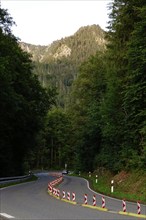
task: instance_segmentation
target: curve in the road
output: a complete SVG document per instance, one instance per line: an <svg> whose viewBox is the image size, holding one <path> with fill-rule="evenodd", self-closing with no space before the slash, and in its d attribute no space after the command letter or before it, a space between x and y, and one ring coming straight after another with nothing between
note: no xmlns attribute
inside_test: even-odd
<svg viewBox="0 0 146 220"><path fill-rule="evenodd" d="M69 177L69 176L64 177L64 181L60 185L56 186L62 191L62 189L68 190L76 192L76 200L78 200L77 205L71 205L66 202L62 202L62 200L54 198L47 193L47 188L48 182L54 181L57 177L49 175L45 173L38 174L39 179L37 181L13 186L5 188L0 190L0 212L7 214L14 217L14 219L22 220L26 219L27 220L50 220L55 219L59 220L63 219L74 220L96 220L102 220L106 219L111 220L127 220L127 215L121 215L113 211L106 212L102 212L98 210L88 208L88 209L81 205L83 202L83 196L85 192L89 193L89 189L88 189L86 181L80 178ZM141 219L136 217L128 216L128 220ZM92 197L93 192L90 191ZM1 215L0 219L3 219ZM88 199L91 200L92 205L92 199Z"/></svg>
<svg viewBox="0 0 146 220"><path fill-rule="evenodd" d="M86 179L77 177L65 176L64 177L64 181L59 187L59 189L53 188L54 189L48 190L49 193L58 199L60 198L63 201L68 202L74 204L79 204L85 207L95 209L102 211L106 211L112 213L119 213L117 214L132 216L140 218L145 218L146 220L146 214L145 216L146 210L146 206L143 205L142 208L142 213L137 214L135 212L137 208L136 204L134 203L127 202L127 210L130 210L128 213L126 210L122 211L121 210L122 205L122 201L118 199L112 198L107 196L103 196L103 195L94 191L89 187L89 183ZM78 193L77 194L78 196L76 200L77 201L71 201L70 196L69 198L65 198L63 194L62 196L60 193L61 188L63 191L63 192L70 195L70 191L75 192L75 189ZM99 201L103 199L104 197L108 208L103 207L99 206ZM81 203L81 195L80 191L82 191L82 201L83 199L83 194L84 196L84 202ZM87 200L87 195L90 196L89 204L88 204ZM98 202L98 207L96 204L96 199ZM58 191L59 190L59 193L57 193ZM62 189L64 188L65 190ZM91 194L92 191L92 196ZM65 191L66 189L66 193ZM84 190L84 194L83 192ZM80 193L80 197L79 195ZM92 197L92 201L91 200Z"/></svg>

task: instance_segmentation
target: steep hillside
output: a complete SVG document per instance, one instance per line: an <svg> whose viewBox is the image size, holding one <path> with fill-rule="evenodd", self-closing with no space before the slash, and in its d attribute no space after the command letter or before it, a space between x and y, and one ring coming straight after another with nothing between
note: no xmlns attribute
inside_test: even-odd
<svg viewBox="0 0 146 220"><path fill-rule="evenodd" d="M105 42L106 42L104 38L105 34L103 30L97 25L93 25L91 26L81 27L75 34L69 37L63 38L59 40L52 42L52 44L45 46L36 45L28 44L20 41L20 45L22 49L32 54L32 59L35 61L43 63L47 63L53 60L56 61L54 60L65 58L76 60L78 60L77 57L84 61L85 60L91 55L93 55L97 50L101 51L105 49Z"/></svg>
<svg viewBox="0 0 146 220"><path fill-rule="evenodd" d="M144 204L146 204L146 175L145 171L139 170L135 170L127 172L123 170L121 171L117 174L116 175L102 167L95 170L93 174L92 172L90 179L89 177L89 173L80 175L89 180L90 186L94 191L113 197L121 199L125 199L127 201L131 201L135 202L139 201ZM115 181L114 182L114 185L113 192L111 192L111 180ZM98 176L98 185L96 182L96 176Z"/></svg>
<svg viewBox="0 0 146 220"><path fill-rule="evenodd" d="M94 55L98 51L103 51L106 49L105 32L97 25L93 25L91 26L81 27L75 34L69 37L62 38L61 40L58 40L47 46L33 45L22 42L19 43L22 49L32 54L32 59L35 64L35 72L38 76L40 81L44 87L51 85L55 86L57 89L59 94L58 98L58 102L62 107L67 102L68 96L69 91L73 81L76 77L78 73L78 69L79 65L90 57L88 56Z"/></svg>

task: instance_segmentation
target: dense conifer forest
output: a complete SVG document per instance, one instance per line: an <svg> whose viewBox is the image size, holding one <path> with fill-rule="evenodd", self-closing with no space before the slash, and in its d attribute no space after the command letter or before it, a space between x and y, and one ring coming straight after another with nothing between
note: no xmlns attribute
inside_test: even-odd
<svg viewBox="0 0 146 220"><path fill-rule="evenodd" d="M136 169L145 170L146 166L146 81L145 73L146 67L146 34L145 30L146 22L146 4L145 0L115 0L109 6L110 18L107 32L99 31L102 35L103 42L100 48L98 43L95 51L95 42L91 36L91 32L86 32L84 27L75 34L76 40L66 38L56 42L53 47L55 58L49 57L43 57L44 61L34 61L27 53L22 50L18 41L11 31L13 21L6 10L0 9L0 97L0 146L1 152L0 157L1 167L0 176L19 175L29 171L29 169L63 169L66 162L69 170L93 172L98 167L103 167L115 173L124 170L132 170ZM93 34L95 28L94 24L91 29ZM62 52L67 51L62 57ZM47 48L41 48L41 52ZM48 79L44 81L44 77L48 77ZM72 44L77 44L74 48ZM79 36L83 36L81 40Z"/></svg>

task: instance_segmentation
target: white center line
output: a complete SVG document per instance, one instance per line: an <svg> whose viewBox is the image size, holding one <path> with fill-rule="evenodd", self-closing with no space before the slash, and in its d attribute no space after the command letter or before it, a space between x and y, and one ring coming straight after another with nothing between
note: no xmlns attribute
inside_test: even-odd
<svg viewBox="0 0 146 220"><path fill-rule="evenodd" d="M9 215L5 213L0 213L1 216L11 219L9 218L16 218L13 216Z"/></svg>

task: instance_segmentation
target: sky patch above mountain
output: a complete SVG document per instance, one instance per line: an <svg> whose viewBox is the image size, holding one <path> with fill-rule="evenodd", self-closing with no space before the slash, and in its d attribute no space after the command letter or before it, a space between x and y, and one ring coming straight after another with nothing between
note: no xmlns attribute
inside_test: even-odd
<svg viewBox="0 0 146 220"><path fill-rule="evenodd" d="M56 1L46 0L48 1L42 0L43 1L31 0L20 1L16 0L1 0L1 4L2 8L8 9L8 11L13 18L17 25L13 27L13 32L15 36L20 38L21 41L37 45L47 45L51 43L55 40L59 40L63 37L69 36L73 34L82 26L97 24L103 29L106 30L108 19L108 15L109 11L108 8L108 4L113 0L109 0L83 1L85 0L77 1L64 1L60 0Z"/></svg>

